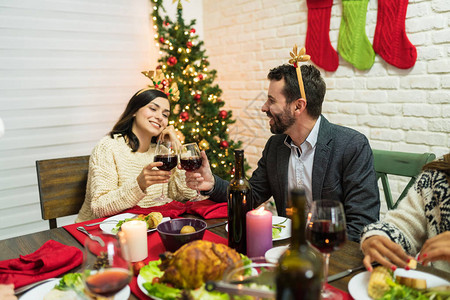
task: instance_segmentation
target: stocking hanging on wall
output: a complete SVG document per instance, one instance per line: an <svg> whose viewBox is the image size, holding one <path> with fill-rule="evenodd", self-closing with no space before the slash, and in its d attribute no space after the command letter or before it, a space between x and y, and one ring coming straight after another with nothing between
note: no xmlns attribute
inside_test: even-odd
<svg viewBox="0 0 450 300"><path fill-rule="evenodd" d="M371 68L374 62L375 57L375 53L370 42L367 37L365 28L367 8L369 0L342 0L343 12L339 30L338 49L339 55L358 69L362 70L366 70Z"/></svg>
<svg viewBox="0 0 450 300"><path fill-rule="evenodd" d="M374 38L373 47L376 53L378 53L385 61L394 66L403 69L407 69L414 66L417 56L416 48L411 43L406 35L405 28L405 20L408 2L408 0L378 0L378 6L377 21Z"/></svg>
<svg viewBox="0 0 450 300"><path fill-rule="evenodd" d="M308 14L308 24L305 47L307 51L311 56L311 60L318 66L327 71L334 71L338 68L339 62L338 54L331 44L329 34L331 11L333 0L307 0Z"/></svg>

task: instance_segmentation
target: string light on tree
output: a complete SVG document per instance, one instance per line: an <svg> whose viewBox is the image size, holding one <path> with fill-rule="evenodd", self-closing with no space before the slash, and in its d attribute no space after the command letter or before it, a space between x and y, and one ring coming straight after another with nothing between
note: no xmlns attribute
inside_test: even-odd
<svg viewBox="0 0 450 300"><path fill-rule="evenodd" d="M163 0L150 0L157 7L152 13L153 20L156 27L155 41L160 47L161 56L158 61L165 73L170 75L170 82L177 82L180 93L180 98L176 104L171 104L172 110L169 120L183 137L186 143L195 142L205 151L215 174L225 179L230 179L230 175L234 162L233 150L241 147L241 141L234 141L229 136L228 126L234 123L231 111L223 110L224 102L219 100L222 93L218 85L214 83L217 71L210 68L203 42L196 33L194 20L187 22L183 19L182 0L178 1L176 20L172 20L167 16L161 14L165 11L163 7Z"/></svg>

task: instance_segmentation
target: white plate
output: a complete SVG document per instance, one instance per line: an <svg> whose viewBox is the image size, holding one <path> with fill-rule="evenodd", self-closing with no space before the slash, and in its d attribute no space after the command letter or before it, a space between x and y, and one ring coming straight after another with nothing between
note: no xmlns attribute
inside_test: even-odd
<svg viewBox="0 0 450 300"><path fill-rule="evenodd" d="M154 296L150 296L150 295L147 290L143 287L143 284L146 282L144 278L139 274L137 278L137 283L140 290L146 295L153 299L158 300L164 300Z"/></svg>
<svg viewBox="0 0 450 300"><path fill-rule="evenodd" d="M286 220L282 225L286 226L281 228L280 236L278 238L274 238L273 241L283 240L289 238L291 235L291 220L287 218L279 216L272 216L272 224L278 224ZM226 230L227 232L228 230L228 223L225 228Z"/></svg>
<svg viewBox="0 0 450 300"><path fill-rule="evenodd" d="M284 245L286 246L281 246L272 248L267 251L266 250L265 257L266 261L272 263L278 263L278 261L280 257L289 247L289 245Z"/></svg>
<svg viewBox="0 0 450 300"><path fill-rule="evenodd" d="M116 227L117 223L118 222L129 218L132 218L136 216L136 214L128 213L122 213L124 214L119 214L106 219L102 222L109 221L105 223L102 223L99 225L102 230L105 234L108 234L115 235L115 233L113 233L113 229ZM169 220L170 220L170 217L166 217L162 219L162 222ZM116 222L111 222L113 221L111 220L118 221Z"/></svg>
<svg viewBox="0 0 450 300"><path fill-rule="evenodd" d="M20 297L20 300L39 300L43 299L46 294L55 287L55 285L59 283L60 278L55 278L54 280L47 282L36 287L28 291ZM115 295L114 300L126 300L129 298L130 294L130 289L128 285L126 287L122 289L119 293ZM82 300L81 298L78 299Z"/></svg>
<svg viewBox="0 0 450 300"><path fill-rule="evenodd" d="M373 300L368 296L367 291L368 284L370 277L370 272L366 271L358 274L352 278L349 282L348 287L349 292L355 300ZM442 285L446 285L450 284L449 282L437 276L427 273L414 270L407 270L398 268L394 273L394 276L403 276L407 277L416 278L426 279L427 287L433 287Z"/></svg>

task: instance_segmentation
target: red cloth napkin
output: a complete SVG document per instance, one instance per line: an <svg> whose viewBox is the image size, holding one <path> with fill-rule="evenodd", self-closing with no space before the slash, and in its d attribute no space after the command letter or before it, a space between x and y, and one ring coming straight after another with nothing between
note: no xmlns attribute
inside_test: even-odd
<svg viewBox="0 0 450 300"><path fill-rule="evenodd" d="M156 206L147 208L143 208L138 206L128 209L122 212L123 213L147 214L151 212L161 212L161 214L165 217L175 218L186 212L186 207L185 203L180 202L176 201L173 201L166 204L160 206Z"/></svg>
<svg viewBox="0 0 450 300"><path fill-rule="evenodd" d="M186 205L187 209L187 213L192 214L201 215L204 219L223 218L227 218L228 214L228 207L226 202L218 203L208 199L200 201L192 202L187 202Z"/></svg>
<svg viewBox="0 0 450 300"><path fill-rule="evenodd" d="M123 211L123 213L145 214L149 214L151 212L161 212L164 217L168 217L175 218L186 212L186 213L199 215L205 219L222 218L227 218L227 203L217 203L213 201L207 199L207 200L192 202L189 201L185 203L174 201L168 203L161 206L150 207L148 208L144 208L137 206Z"/></svg>
<svg viewBox="0 0 450 300"><path fill-rule="evenodd" d="M0 283L14 283L15 288L20 287L35 282L60 275L67 272L81 264L83 255L81 250L72 246L67 246L53 240L49 240L33 253L26 255L22 255L18 258L0 261Z"/></svg>

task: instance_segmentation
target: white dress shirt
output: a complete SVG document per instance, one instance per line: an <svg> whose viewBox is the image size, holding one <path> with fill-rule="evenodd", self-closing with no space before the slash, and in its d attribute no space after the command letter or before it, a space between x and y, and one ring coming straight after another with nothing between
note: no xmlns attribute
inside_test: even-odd
<svg viewBox="0 0 450 300"><path fill-rule="evenodd" d="M308 211L312 200L312 171L315 151L321 117L319 116L313 128L306 139L300 146L300 148L297 147L289 136L285 139L284 143L291 149L288 171L288 186L289 190L296 188L304 188L308 204Z"/></svg>

